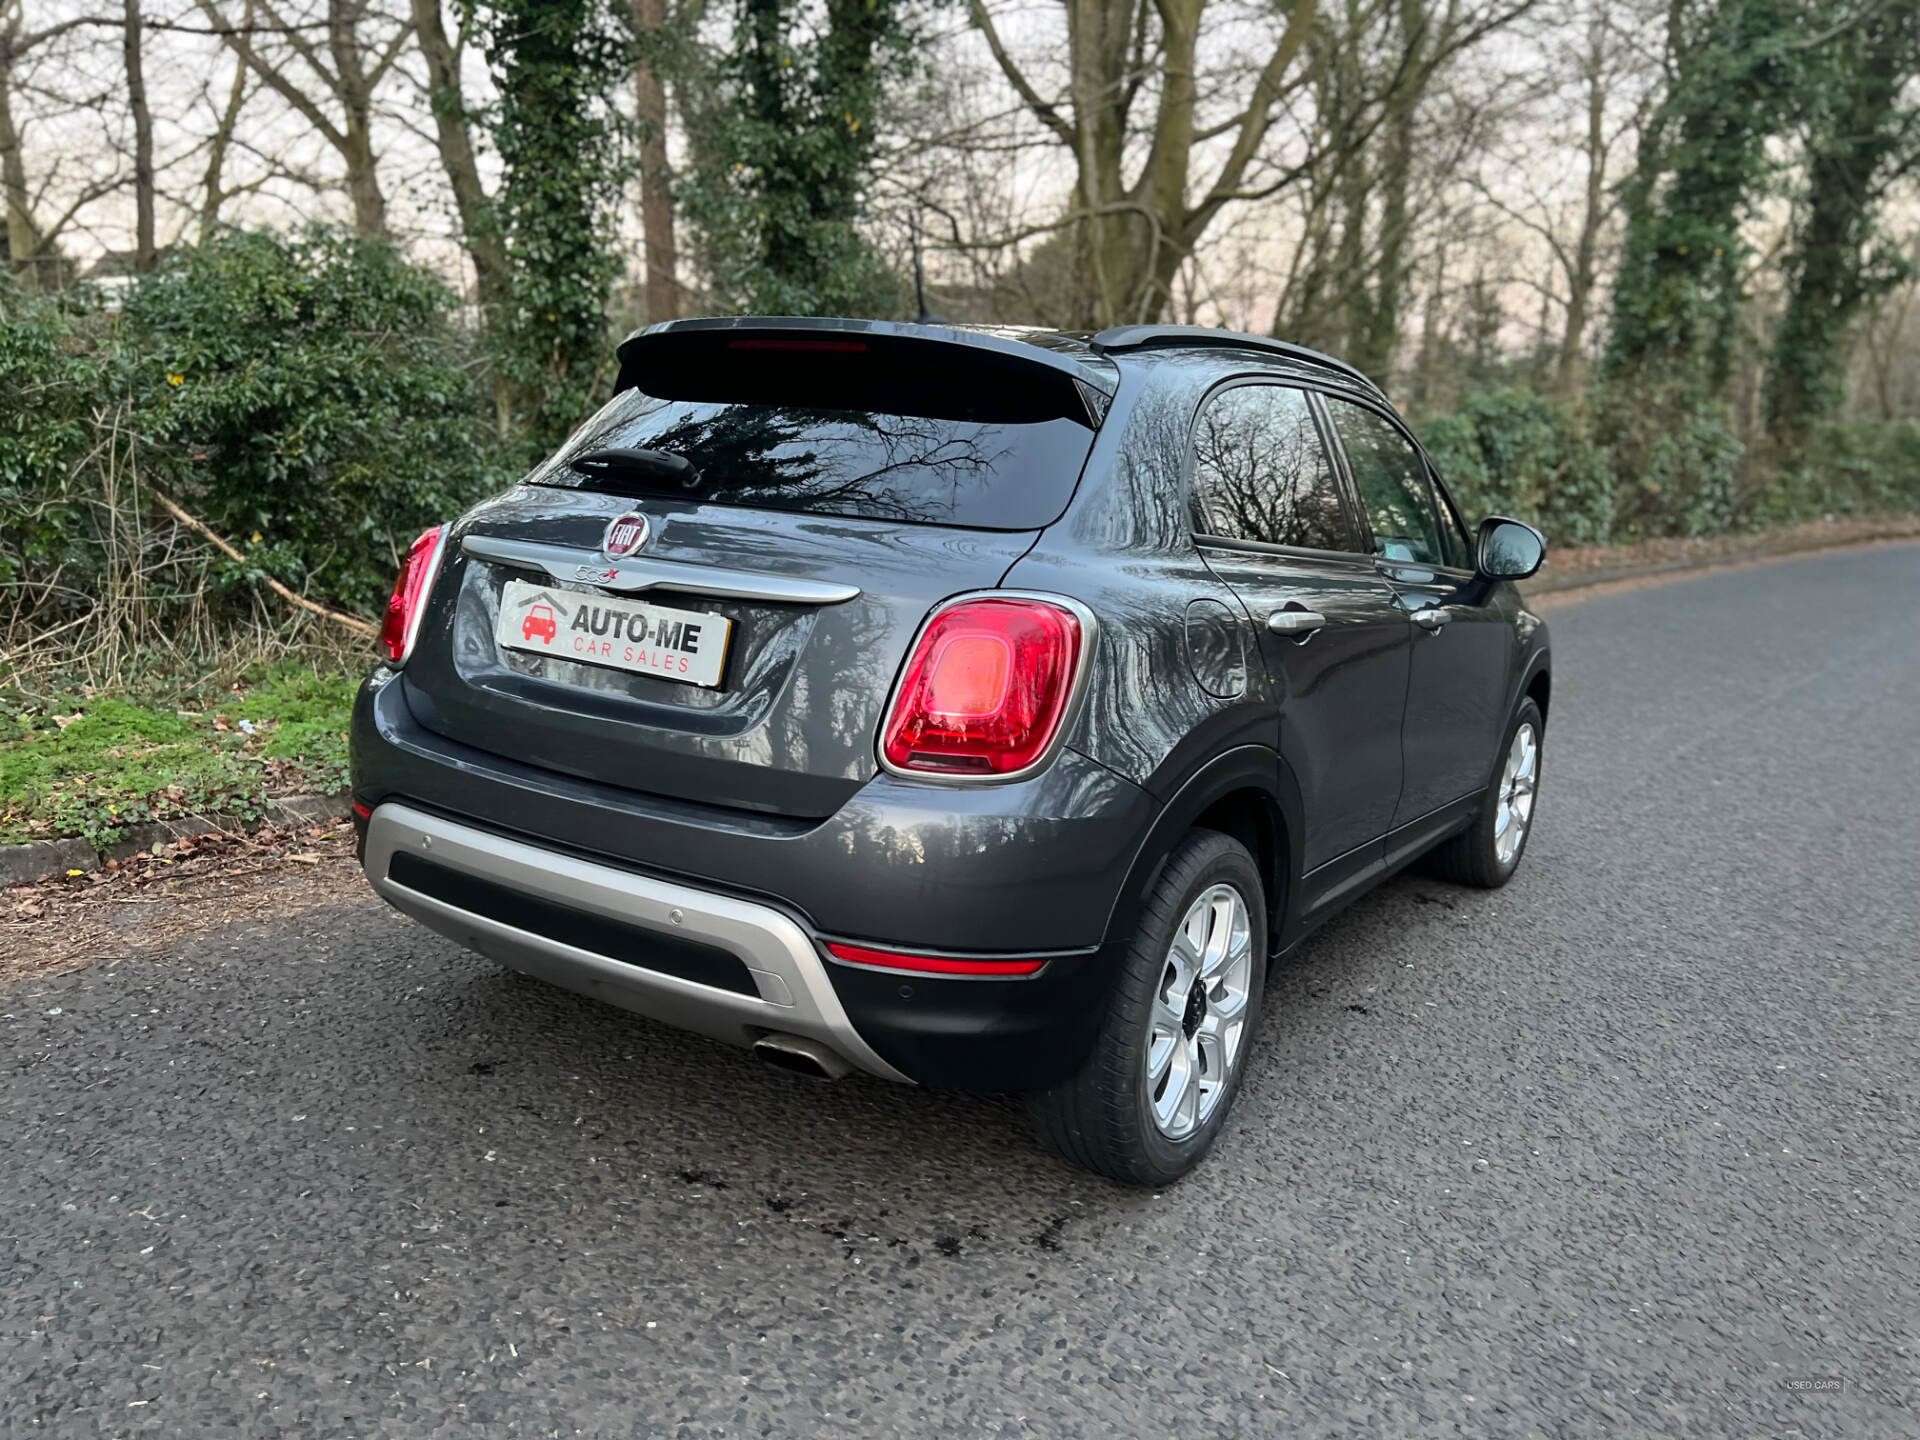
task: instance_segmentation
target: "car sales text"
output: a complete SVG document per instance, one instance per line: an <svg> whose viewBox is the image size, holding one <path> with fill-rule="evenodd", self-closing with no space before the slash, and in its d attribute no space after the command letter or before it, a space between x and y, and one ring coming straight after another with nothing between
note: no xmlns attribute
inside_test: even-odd
<svg viewBox="0 0 1920 1440"><path fill-rule="evenodd" d="M574 610L569 627L573 652L581 656L611 660L617 656L622 663L678 673L689 673L693 659L699 655L702 627L700 623L672 621L658 616L652 624L644 613L625 615L593 605L581 605Z"/></svg>

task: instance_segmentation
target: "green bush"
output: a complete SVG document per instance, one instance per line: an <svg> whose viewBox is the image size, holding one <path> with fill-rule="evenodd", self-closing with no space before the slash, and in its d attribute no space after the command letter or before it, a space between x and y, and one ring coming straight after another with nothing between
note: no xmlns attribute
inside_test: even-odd
<svg viewBox="0 0 1920 1440"><path fill-rule="evenodd" d="M1780 517L1851 516L1890 511L1920 511L1920 424L1909 422L1840 421L1817 426L1810 435L1801 462L1787 470L1767 496L1762 518L1766 523L1791 523Z"/></svg>
<svg viewBox="0 0 1920 1440"><path fill-rule="evenodd" d="M89 317L69 300L22 295L10 272L0 266L0 584L11 585L34 573L85 572L87 544L82 513L67 496L67 477L90 446L92 409L104 386L104 359L84 328Z"/></svg>
<svg viewBox="0 0 1920 1440"><path fill-rule="evenodd" d="M126 304L120 335L145 461L164 486L212 527L246 548L248 566L227 565L213 577L217 585L245 584L255 569L360 611L373 611L385 597L398 556L419 530L456 513L509 478L483 423L467 342L448 327L453 294L385 242L316 229L296 238L241 232L187 252L136 288Z"/></svg>
<svg viewBox="0 0 1920 1440"><path fill-rule="evenodd" d="M1694 537L1750 528L1761 522L1752 502L1772 484L1774 476L1753 464L1717 403L1701 399L1682 384L1655 389L1623 385L1596 395L1597 429L1616 479L1616 519L1613 539L1626 541L1657 537Z"/></svg>
<svg viewBox="0 0 1920 1440"><path fill-rule="evenodd" d="M1499 512L1538 524L1553 543L1567 545L1623 543L1649 538L1702 536L1844 516L1920 510L1920 424L1834 421L1814 429L1804 453L1788 464L1745 450L1718 406L1675 390L1651 395L1624 387L1596 391L1584 406L1565 405L1516 386L1472 393L1455 410L1421 419L1418 430L1470 521Z"/></svg>
<svg viewBox="0 0 1920 1440"><path fill-rule="evenodd" d="M1458 410L1425 422L1421 433L1441 471L1471 520L1498 513L1535 522L1555 544L1600 544L1611 536L1614 514L1614 479L1604 454L1581 415L1571 407L1513 386L1469 395Z"/></svg>
<svg viewBox="0 0 1920 1440"><path fill-rule="evenodd" d="M186 613L213 620L252 612L258 580L269 575L318 600L373 615L384 601L398 557L423 527L450 518L512 477L508 446L495 442L475 380L473 342L451 324L456 296L387 243L319 229L296 236L236 232L176 256L130 290L117 317L86 296L26 297L0 280L0 578L16 632L85 618L103 594L119 596L116 620L162 636ZM244 561L210 557L197 538L185 543L150 492L157 487L235 545Z"/></svg>

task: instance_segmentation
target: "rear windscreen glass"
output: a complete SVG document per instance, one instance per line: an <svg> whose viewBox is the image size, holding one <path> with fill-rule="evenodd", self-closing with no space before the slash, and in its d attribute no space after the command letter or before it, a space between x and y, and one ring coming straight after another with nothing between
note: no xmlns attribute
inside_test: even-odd
<svg viewBox="0 0 1920 1440"><path fill-rule="evenodd" d="M773 357L733 355L727 367L694 365L678 375L648 374L646 388L625 389L578 431L557 454L528 477L530 483L636 494L667 494L705 502L979 529L1027 530L1048 526L1065 510L1093 442L1093 430L1072 383L1020 384L1016 375L935 377L910 371L878 374L870 356L850 365L837 355L785 354ZM659 451L686 459L699 475L690 487L646 473L582 472L569 465L573 458L606 449Z"/></svg>

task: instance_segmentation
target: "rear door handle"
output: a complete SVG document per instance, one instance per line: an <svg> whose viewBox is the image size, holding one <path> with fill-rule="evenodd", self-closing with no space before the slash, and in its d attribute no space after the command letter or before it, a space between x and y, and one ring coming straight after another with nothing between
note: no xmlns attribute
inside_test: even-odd
<svg viewBox="0 0 1920 1440"><path fill-rule="evenodd" d="M1411 619L1430 633L1436 633L1452 619L1450 612L1439 606L1429 606L1413 612Z"/></svg>
<svg viewBox="0 0 1920 1440"><path fill-rule="evenodd" d="M1274 633L1304 637L1311 634L1326 625L1326 617L1321 613L1303 609L1274 610L1267 618L1268 629Z"/></svg>

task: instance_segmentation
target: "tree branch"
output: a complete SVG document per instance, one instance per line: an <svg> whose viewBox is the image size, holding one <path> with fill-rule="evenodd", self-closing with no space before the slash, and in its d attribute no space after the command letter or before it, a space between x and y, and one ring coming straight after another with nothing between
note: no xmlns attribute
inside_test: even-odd
<svg viewBox="0 0 1920 1440"><path fill-rule="evenodd" d="M1070 149L1077 144L1074 129L1059 113L1057 107L1043 99L1017 67L1003 45L982 0L969 0L969 13L975 27L981 31L998 66L1029 109Z"/></svg>
<svg viewBox="0 0 1920 1440"><path fill-rule="evenodd" d="M292 604L308 612L333 621L357 633L371 637L378 635L378 627L362 619L327 607L301 596L270 575L261 574L261 578L269 589ZM178 522L207 540L226 556L245 566L245 557L233 546L201 521L156 489L153 493L159 504Z"/></svg>
<svg viewBox="0 0 1920 1440"><path fill-rule="evenodd" d="M1231 151L1205 198L1188 214L1182 228L1190 234L1195 223L1204 224L1237 191L1246 168L1265 137L1271 118L1272 107L1280 95L1282 81L1304 44L1312 24L1317 0L1296 0L1283 33L1258 78Z"/></svg>
<svg viewBox="0 0 1920 1440"><path fill-rule="evenodd" d="M314 126L334 149L343 151L346 146L346 137L305 93L292 84L278 69L264 61L255 50L245 34L236 31L223 36L236 54L266 85L277 93ZM196 4L211 21L218 22L223 19L210 0L196 0Z"/></svg>

